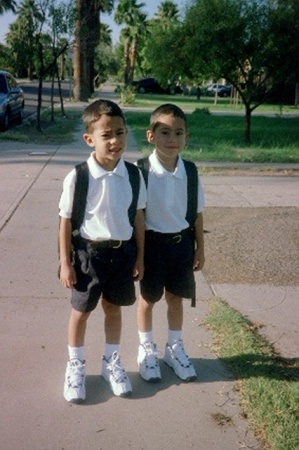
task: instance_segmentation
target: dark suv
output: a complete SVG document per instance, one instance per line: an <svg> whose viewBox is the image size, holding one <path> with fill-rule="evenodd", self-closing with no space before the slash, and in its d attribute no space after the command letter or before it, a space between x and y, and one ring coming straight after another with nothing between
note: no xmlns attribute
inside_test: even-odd
<svg viewBox="0 0 299 450"><path fill-rule="evenodd" d="M136 89L138 93L142 94L147 93L157 93L161 94L166 92L156 79L152 78L144 78L137 81L133 81L132 84Z"/></svg>
<svg viewBox="0 0 299 450"><path fill-rule="evenodd" d="M12 120L16 119L20 124L22 121L24 105L24 95L22 90L13 76L8 72L0 70L0 126L2 130L7 130Z"/></svg>

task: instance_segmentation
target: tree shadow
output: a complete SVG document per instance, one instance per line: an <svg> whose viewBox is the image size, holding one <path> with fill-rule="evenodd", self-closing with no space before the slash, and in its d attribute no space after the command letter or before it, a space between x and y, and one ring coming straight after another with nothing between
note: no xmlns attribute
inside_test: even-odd
<svg viewBox="0 0 299 450"><path fill-rule="evenodd" d="M241 355L219 358L234 374L235 379L244 379L260 377L281 381L295 382L299 380L299 358L285 358L281 356L256 354L241 354Z"/></svg>

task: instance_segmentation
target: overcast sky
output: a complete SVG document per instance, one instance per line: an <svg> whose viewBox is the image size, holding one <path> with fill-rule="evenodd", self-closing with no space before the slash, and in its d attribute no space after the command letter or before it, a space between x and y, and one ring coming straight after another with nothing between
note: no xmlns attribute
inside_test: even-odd
<svg viewBox="0 0 299 450"><path fill-rule="evenodd" d="M9 24L13 23L17 18L11 13L6 13L0 16L0 43L5 43L5 35L8 31L9 27ZM156 12L158 7L162 2L164 0L142 0L139 2L145 3L144 11L148 14L149 17L153 17ZM113 42L117 42L120 27L118 27L114 24L113 17L113 13L112 16L102 15L102 23L107 23L113 31ZM187 0L171 0L177 4L180 9L189 1ZM23 2L19 1L16 3L20 4Z"/></svg>

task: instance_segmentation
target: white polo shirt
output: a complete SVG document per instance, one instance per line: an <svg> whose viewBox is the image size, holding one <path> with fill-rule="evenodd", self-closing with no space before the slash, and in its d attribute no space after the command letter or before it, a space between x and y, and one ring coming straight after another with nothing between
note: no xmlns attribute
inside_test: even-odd
<svg viewBox="0 0 299 450"><path fill-rule="evenodd" d="M189 223L186 221L187 205L187 176L184 164L181 157L179 155L177 166L174 172L168 172L159 161L156 155L156 149L149 157L150 167L148 178L146 214L146 229L164 233L176 233L189 227ZM197 213L202 212L204 208L204 194L201 182L199 177L198 188L198 202Z"/></svg>
<svg viewBox="0 0 299 450"><path fill-rule="evenodd" d="M83 223L80 229L80 234L84 238L96 241L107 240L111 239L116 240L128 240L131 238L133 229L129 221L128 210L132 201L132 191L128 172L122 157L113 171L107 171L100 166L96 161L92 153L87 161L89 172L89 186L85 213ZM65 218L71 218L76 176L76 171L74 168L65 178L63 184L63 191L60 199L59 206L60 210L59 215ZM146 190L144 181L140 172L140 186L137 209L143 209L146 205Z"/></svg>

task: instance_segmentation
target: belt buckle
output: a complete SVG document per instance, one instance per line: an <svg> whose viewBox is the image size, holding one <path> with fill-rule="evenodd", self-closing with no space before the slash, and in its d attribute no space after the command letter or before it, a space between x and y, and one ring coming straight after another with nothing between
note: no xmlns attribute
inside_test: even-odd
<svg viewBox="0 0 299 450"><path fill-rule="evenodd" d="M111 247L114 249L117 249L121 247L122 243L122 240L120 240L117 242L119 243Z"/></svg>
<svg viewBox="0 0 299 450"><path fill-rule="evenodd" d="M179 234L173 237L173 241L175 244L179 244L182 240L182 236L183 235Z"/></svg>

